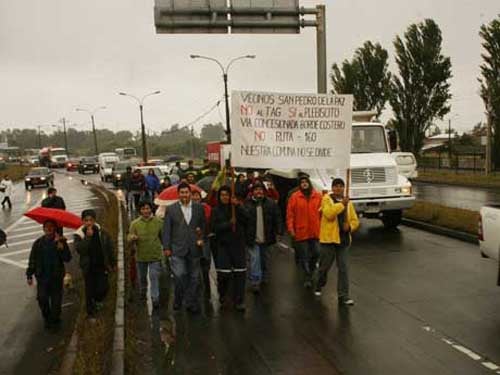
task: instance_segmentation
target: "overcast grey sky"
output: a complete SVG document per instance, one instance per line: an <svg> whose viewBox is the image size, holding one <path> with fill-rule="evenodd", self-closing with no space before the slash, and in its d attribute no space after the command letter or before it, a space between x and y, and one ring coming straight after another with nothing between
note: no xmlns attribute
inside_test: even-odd
<svg viewBox="0 0 500 375"><path fill-rule="evenodd" d="M76 107L93 108L104 105L109 108L96 116L98 127L138 131L138 109L132 99L118 96L117 91L125 91L139 96L155 90L162 90L162 94L146 99L145 118L148 128L162 130L174 123L185 125L212 106L224 93L219 67L209 62L189 59L191 53L210 55L226 62L232 57L250 53L258 55L255 60L241 61L233 66L229 77L231 89L291 92L314 92L316 88L315 29L306 29L299 35L155 35L153 16L153 0L43 0L22 1L0 0L0 128L15 127L30 127L54 123L63 116L83 127L89 124L88 115L74 111ZM434 18L443 30L444 53L450 56L453 64L452 107L453 126L464 131L483 119L483 105L477 94L481 47L478 32L481 24L490 21L500 13L500 0L300 0L303 6L327 4L328 65L351 57L354 50L366 40L379 41L391 54L391 69L395 71L392 41L397 34L401 35L409 24L428 18ZM225 112L222 106L194 126L198 132L203 123L221 121ZM391 114L386 109L385 118Z"/></svg>

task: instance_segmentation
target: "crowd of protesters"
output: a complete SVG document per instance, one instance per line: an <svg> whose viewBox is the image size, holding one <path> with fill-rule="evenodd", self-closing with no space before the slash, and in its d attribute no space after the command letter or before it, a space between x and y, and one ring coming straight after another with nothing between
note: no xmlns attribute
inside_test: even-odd
<svg viewBox="0 0 500 375"><path fill-rule="evenodd" d="M306 174L299 175L296 185L285 198L286 210L283 214L278 203L280 195L269 176L251 170L237 176L231 176L229 170L218 171L207 163L201 170L195 170L191 162L186 170L182 170L179 163L172 169L170 177L162 180L150 169L146 176L129 167L123 177L123 188L128 209L138 216L131 222L126 241L131 248L139 300L146 301L149 295L153 309L157 310L163 302L160 293L160 277L168 269L174 285L173 310L185 309L194 314L201 312L201 299L210 300L213 292L210 286L210 268L214 263L216 274L217 294L221 309L232 305L236 311L246 311L245 296L247 288L257 295L271 280L271 254L277 241L284 247L282 237L287 230L303 279L304 287L312 290L316 296L321 296L329 272L336 261L338 270L337 295L339 304L348 306L355 304L349 293L348 250L351 244L351 235L360 224L353 206L346 194L345 182L339 178L332 179L331 192L317 191ZM54 222L48 221L43 225L44 235L33 244L27 273L28 283L37 278L38 302L47 327L59 324L63 289L64 263L72 259L66 240ZM74 241L84 279L86 308L89 319L93 319L100 309L108 288L108 275L115 267L114 245L110 237L96 222L96 211L84 209L82 216L83 226L76 231ZM64 201L54 188L50 188L42 206L65 210ZM158 208L156 197L166 188L176 189L178 200ZM196 187L197 182L208 176L212 177L208 194Z"/></svg>

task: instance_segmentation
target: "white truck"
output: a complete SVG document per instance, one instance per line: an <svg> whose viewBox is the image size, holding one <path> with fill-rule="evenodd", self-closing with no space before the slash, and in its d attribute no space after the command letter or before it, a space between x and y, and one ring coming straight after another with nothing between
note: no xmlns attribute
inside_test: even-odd
<svg viewBox="0 0 500 375"><path fill-rule="evenodd" d="M395 228L401 223L403 210L413 206L415 199L412 193L412 186L410 181L398 172L398 168L395 160L391 155L391 149L385 127L382 123L362 121L352 123L351 173L350 197L359 215L369 218L380 218L386 228ZM296 185L296 177L300 171L307 173L316 189L320 191L330 191L333 177L340 177L345 179L345 171L326 169L302 170L278 170L274 169L268 172L279 180L274 183L280 191L280 195L287 194L287 190ZM358 112L353 115L354 120L371 118L372 112ZM280 190L279 186L285 186L285 191Z"/></svg>
<svg viewBox="0 0 500 375"><path fill-rule="evenodd" d="M116 153L112 152L108 152L106 153L102 153L98 155L99 170L101 181L105 182L112 181L113 167L116 163L120 161L119 157Z"/></svg>
<svg viewBox="0 0 500 375"><path fill-rule="evenodd" d="M54 168L63 168L65 167L68 160L68 157L67 152L65 148L57 147L51 147L50 150L50 166Z"/></svg>
<svg viewBox="0 0 500 375"><path fill-rule="evenodd" d="M500 286L500 258L499 254L500 250L500 204L492 204L481 207L480 214L478 229L478 233L480 250L482 256L496 261L499 267L498 278L497 284Z"/></svg>

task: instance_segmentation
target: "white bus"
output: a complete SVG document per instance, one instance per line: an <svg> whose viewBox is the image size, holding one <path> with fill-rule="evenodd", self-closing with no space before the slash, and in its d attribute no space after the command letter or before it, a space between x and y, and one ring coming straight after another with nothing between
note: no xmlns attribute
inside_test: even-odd
<svg viewBox="0 0 500 375"><path fill-rule="evenodd" d="M119 148L115 149L115 153L119 156L120 160L125 160L133 158L135 158L137 155L136 149L132 147L127 147L123 148Z"/></svg>

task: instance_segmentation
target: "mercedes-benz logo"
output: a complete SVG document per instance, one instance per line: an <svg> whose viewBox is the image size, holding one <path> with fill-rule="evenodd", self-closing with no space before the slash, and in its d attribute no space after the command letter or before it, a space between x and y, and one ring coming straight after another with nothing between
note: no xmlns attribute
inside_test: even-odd
<svg viewBox="0 0 500 375"><path fill-rule="evenodd" d="M363 175L365 178L367 182L367 183L371 183L375 178L374 172L370 169L365 169L363 173Z"/></svg>

